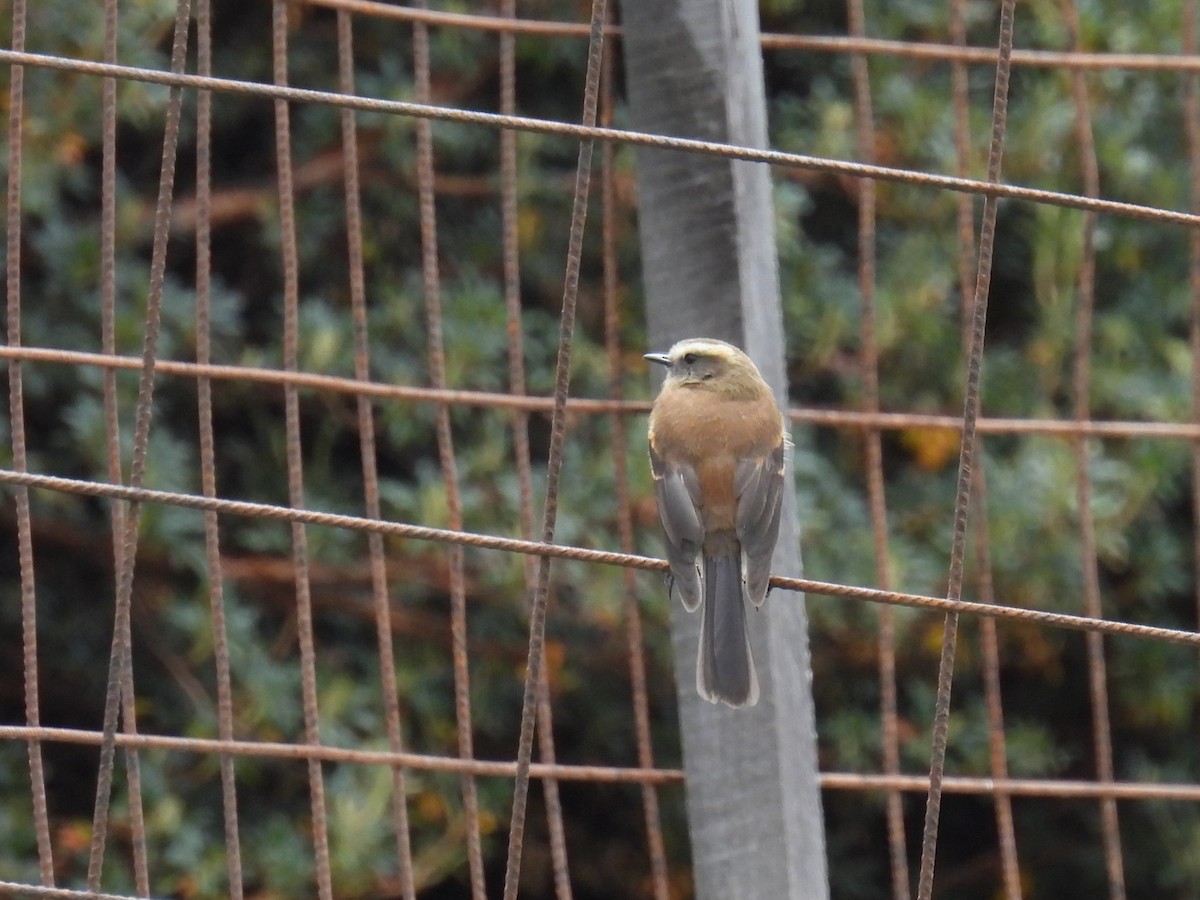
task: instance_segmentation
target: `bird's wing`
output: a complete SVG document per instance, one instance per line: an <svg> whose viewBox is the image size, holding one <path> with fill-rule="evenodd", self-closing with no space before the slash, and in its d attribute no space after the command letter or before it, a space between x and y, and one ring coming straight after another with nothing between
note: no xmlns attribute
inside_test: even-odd
<svg viewBox="0 0 1200 900"><path fill-rule="evenodd" d="M741 459L735 468L734 489L737 500L736 513L736 530L742 550L742 573L746 597L757 606L765 600L768 587L771 559L778 536L781 509L785 462L785 443L781 442L776 449L765 457Z"/></svg>
<svg viewBox="0 0 1200 900"><path fill-rule="evenodd" d="M650 447L650 458L658 510L667 540L667 555L675 587L685 608L690 612L697 609L704 594L704 579L701 553L704 541L704 529L698 511L699 486L695 470L688 464L669 464Z"/></svg>

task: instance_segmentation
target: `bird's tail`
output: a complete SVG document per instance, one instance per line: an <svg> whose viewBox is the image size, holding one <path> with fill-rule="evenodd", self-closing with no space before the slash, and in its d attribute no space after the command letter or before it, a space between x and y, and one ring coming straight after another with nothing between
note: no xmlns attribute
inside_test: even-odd
<svg viewBox="0 0 1200 900"><path fill-rule="evenodd" d="M734 707L754 705L758 701L759 688L748 636L739 555L705 556L705 592L697 667L697 687L699 695L714 703L720 701Z"/></svg>

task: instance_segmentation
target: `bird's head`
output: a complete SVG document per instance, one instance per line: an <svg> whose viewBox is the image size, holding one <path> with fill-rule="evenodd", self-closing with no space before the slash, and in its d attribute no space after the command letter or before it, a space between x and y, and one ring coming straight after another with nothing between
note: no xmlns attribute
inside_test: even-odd
<svg viewBox="0 0 1200 900"><path fill-rule="evenodd" d="M734 345L719 340L707 338L690 338L678 342L666 353L652 353L644 355L646 359L667 367L666 384L702 389L728 395L756 394L765 386L758 369L747 355Z"/></svg>

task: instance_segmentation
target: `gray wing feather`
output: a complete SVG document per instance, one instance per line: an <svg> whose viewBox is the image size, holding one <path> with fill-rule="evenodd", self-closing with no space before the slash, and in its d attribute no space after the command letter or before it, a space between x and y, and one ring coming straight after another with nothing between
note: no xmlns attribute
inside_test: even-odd
<svg viewBox="0 0 1200 900"><path fill-rule="evenodd" d="M778 538L784 478L784 458L785 448L782 443L775 451L763 459L741 460L735 471L735 493L737 497L736 528L743 555L742 568L746 597L757 606L765 600L769 582L771 557Z"/></svg>
<svg viewBox="0 0 1200 900"><path fill-rule="evenodd" d="M698 483L694 470L688 465L668 465L651 449L650 458L658 510L667 540L667 555L675 588L685 608L691 613L697 609L704 595L704 574L702 566L702 550L704 539L704 529L697 510Z"/></svg>

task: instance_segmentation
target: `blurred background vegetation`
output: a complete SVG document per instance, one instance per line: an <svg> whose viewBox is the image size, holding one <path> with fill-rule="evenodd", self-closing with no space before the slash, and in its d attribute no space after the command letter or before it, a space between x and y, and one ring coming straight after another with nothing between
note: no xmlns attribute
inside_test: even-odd
<svg viewBox="0 0 1200 900"><path fill-rule="evenodd" d="M21 341L29 346L99 350L100 80L75 73L26 70ZM1101 218L1090 403L1095 419L1190 420L1188 233L1176 226ZM1070 418L1082 214L1009 201L1001 205L984 380L984 412L995 416ZM878 291L881 403L886 410L957 414L961 406L960 312L953 195L886 183L879 186ZM1095 523L1106 616L1195 629L1191 448L1184 441L1116 439L1092 442ZM855 183L793 170L775 178L792 404L860 408ZM272 106L261 98L214 96L214 362L280 366L282 305ZM144 509L132 623L141 731L215 737L216 705L201 515L153 505ZM112 555L106 503L40 492L33 495L43 724L98 729L111 629ZM496 133L485 128L435 124L440 257L450 386L498 391L507 389ZM1001 603L1080 613L1083 608L1073 446L1061 437L987 437L994 589ZM627 765L636 762L619 570L566 563L555 566L548 653L559 761ZM227 517L221 522L238 738L295 741L303 734L288 525ZM428 384L411 120L359 115L372 368L379 382ZM1014 777L1096 778L1084 639L1078 634L1007 624L999 628L1009 767ZM310 527L322 739L335 746L386 747L364 536ZM301 267L301 370L353 374L338 111L308 104L292 108ZM1200 782L1196 654L1146 640L1106 640L1117 778L1161 782ZM1189 203L1181 76L1108 69L1087 74L1104 197L1178 209ZM456 754L445 549L396 540L387 545L405 744L416 752ZM876 773L881 767L876 608L817 596L809 600L822 769ZM518 135L523 325L530 392L550 391L576 147L560 138ZM154 893L218 898L227 885L216 758L153 751L141 756ZM511 759L516 743L525 646L524 561L490 552L467 551L475 753ZM853 431L805 427L794 436L807 572L814 579L870 585L875 579L861 437ZM957 446L953 433L918 429L884 434L894 588L944 593ZM118 352L139 352L166 89L126 82L118 87ZM312 893L307 779L301 764L238 759L243 875L255 897L297 897ZM636 788L562 784L575 896L593 898L649 895L644 824ZM835 55L772 50L765 54L773 147L852 160L856 148L849 60ZM956 171L948 64L875 56L871 62L878 162L928 171ZM31 471L105 480L101 371L84 366L24 365ZM1013 804L1026 897L1100 896L1106 884L1095 802L1018 798ZM1018 184L1077 192L1082 186L1069 73L1023 66L1014 73L1004 178ZM281 390L225 380L214 385L219 493L225 497L286 504ZM390 896L394 866L386 770L327 765L334 884L340 897ZM1140 800L1119 806L1130 897L1194 897L1200 889L1200 807ZM448 521L428 404L375 403L385 517L441 527ZM456 408L451 415L470 531L520 533L509 417L499 410ZM362 489L353 398L307 390L300 397L308 506L361 514ZM608 419L578 415L570 421L558 540L586 547L618 547ZM465 895L464 820L457 778L410 771L408 801L422 898ZM889 894L882 797L830 791L824 796L833 896L868 899ZM1000 875L992 805L986 797L946 797L937 892L940 897L997 896ZM187 95L160 358L194 360L194 95ZM896 610L903 770L925 774L941 617ZM85 870L97 755L92 748L45 744L58 883L78 885ZM543 118L578 120L586 43L575 38L517 40L519 112ZM159 376L146 485L199 492L195 384ZM1094 51L1179 53L1181 4L1080 0L1083 43ZM499 93L498 40L486 33L432 29L435 103L491 110ZM647 397L631 153L618 149L615 172L626 396ZM644 618L656 763L680 764L665 589L657 576L636 577ZM950 774L990 773L976 622L961 631L948 760ZM38 881L25 747L0 745L0 879ZM215 74L270 81L270 3L215 2ZM356 86L366 97L412 98L411 28L399 22L357 19ZM0 721L24 722L14 511L3 505L0 527ZM598 216L593 206L584 264L573 393L606 396ZM30 5L28 50L102 59L100 5L43 0ZM290 80L300 87L336 86L335 15L298 4L291 10ZM166 69L174 5L167 0L121 4L120 61ZM893 39L948 41L946 3L867 2L868 34ZM847 16L841 3L763 0L764 31L844 35ZM1060 0L1027 0L1017 8L1017 46L1065 50L1069 39ZM480 780L489 881L501 882L512 785L501 779ZM660 552L638 417L627 431L639 552ZM690 894L682 787L661 790L673 889ZM551 897L545 828L534 787L522 896ZM971 68L973 175L983 173L993 73L987 65ZM119 788L105 887L131 889L126 804ZM528 18L587 21L584 0L526 0L518 8ZM995 44L997 6L968 4L970 43ZM905 799L910 855L916 859L924 796ZM130 434L137 375L118 373L123 427ZM531 420L534 467L545 460L547 421ZM491 5L447 1L436 9L492 12ZM0 464L12 466L6 413Z"/></svg>

